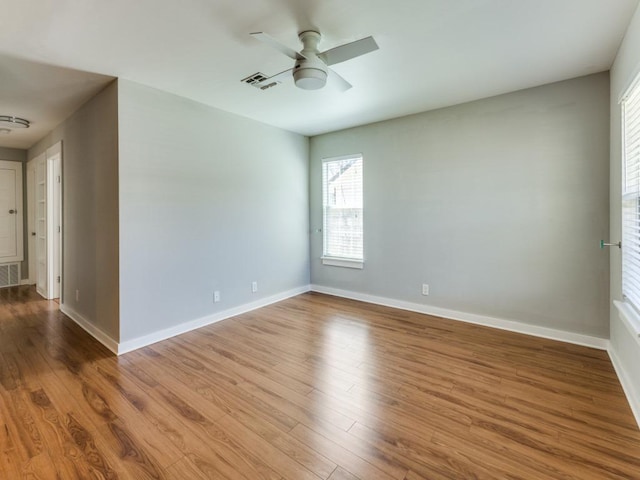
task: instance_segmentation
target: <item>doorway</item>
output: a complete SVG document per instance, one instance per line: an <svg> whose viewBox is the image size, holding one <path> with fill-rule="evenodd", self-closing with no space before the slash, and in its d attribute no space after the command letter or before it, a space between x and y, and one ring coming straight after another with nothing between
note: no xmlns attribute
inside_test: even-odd
<svg viewBox="0 0 640 480"><path fill-rule="evenodd" d="M36 285L37 292L46 299L59 299L61 294L62 270L62 143L58 142L41 154L29 161L27 165L27 187L29 239L28 243L29 255L29 276L32 284Z"/></svg>

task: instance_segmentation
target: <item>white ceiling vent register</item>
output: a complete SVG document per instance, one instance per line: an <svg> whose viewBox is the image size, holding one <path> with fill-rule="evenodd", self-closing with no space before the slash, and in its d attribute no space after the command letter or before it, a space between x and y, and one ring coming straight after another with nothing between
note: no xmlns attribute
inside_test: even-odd
<svg viewBox="0 0 640 480"><path fill-rule="evenodd" d="M10 263L8 264L0 264L0 288L19 285L20 281L20 263Z"/></svg>
<svg viewBox="0 0 640 480"><path fill-rule="evenodd" d="M254 74L241 80L243 82L253 86L261 90L265 90L277 85L281 82L277 81L267 82L265 81L268 80L268 77L262 73L258 72Z"/></svg>

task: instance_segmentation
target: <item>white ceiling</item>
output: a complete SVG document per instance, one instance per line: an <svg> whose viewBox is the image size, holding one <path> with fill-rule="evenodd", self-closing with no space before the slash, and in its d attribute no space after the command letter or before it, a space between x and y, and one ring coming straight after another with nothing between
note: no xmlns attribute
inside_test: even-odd
<svg viewBox="0 0 640 480"><path fill-rule="evenodd" d="M608 70L639 0L180 0L31 0L4 2L0 20L0 115L19 115L33 121L33 128L20 139L11 135L0 136L0 145L26 148L43 136L36 126L51 129L113 76L128 79L301 134L313 135L473 100L565 79ZM247 35L261 30L299 51L297 32L314 28L323 32L321 51L373 34L380 50L332 67L355 87L343 94L329 85L320 91L300 91L290 81L263 92L239 81L257 70L271 76L292 66L291 60ZM39 63L104 75L91 75L35 64Z"/></svg>
<svg viewBox="0 0 640 480"><path fill-rule="evenodd" d="M0 146L5 147L26 149L42 138L106 85L114 79L111 77L46 65L0 55L0 115L16 116L32 121L29 129L15 129L8 135L0 135Z"/></svg>

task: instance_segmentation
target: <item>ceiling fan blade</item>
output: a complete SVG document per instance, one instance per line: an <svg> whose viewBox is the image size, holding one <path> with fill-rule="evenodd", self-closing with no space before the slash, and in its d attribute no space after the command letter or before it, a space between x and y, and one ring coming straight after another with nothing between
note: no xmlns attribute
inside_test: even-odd
<svg viewBox="0 0 640 480"><path fill-rule="evenodd" d="M298 52L279 42L269 35L265 33L261 32L256 32L249 34L258 40L268 45L295 60L298 60L306 58Z"/></svg>
<svg viewBox="0 0 640 480"><path fill-rule="evenodd" d="M337 86L338 89L344 92L352 88L352 85L340 75L332 69L328 69L330 80L333 84Z"/></svg>
<svg viewBox="0 0 640 480"><path fill-rule="evenodd" d="M265 90L273 86L278 82L281 82L292 76L292 68L279 73L260 82L254 85L258 88Z"/></svg>
<svg viewBox="0 0 640 480"><path fill-rule="evenodd" d="M319 55L327 65L334 65L376 50L379 48L373 37L370 36L365 38L346 44L334 48L321 53Z"/></svg>

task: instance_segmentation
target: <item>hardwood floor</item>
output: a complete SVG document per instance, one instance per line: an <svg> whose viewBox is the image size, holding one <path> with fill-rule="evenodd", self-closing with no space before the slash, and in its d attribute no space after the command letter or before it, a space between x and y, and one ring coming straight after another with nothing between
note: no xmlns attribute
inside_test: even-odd
<svg viewBox="0 0 640 480"><path fill-rule="evenodd" d="M317 294L303 295L116 358L57 310L57 304L40 299L31 287L0 289L0 479L177 479L406 480L475 478L522 479L640 479L640 435L606 352Z"/></svg>

